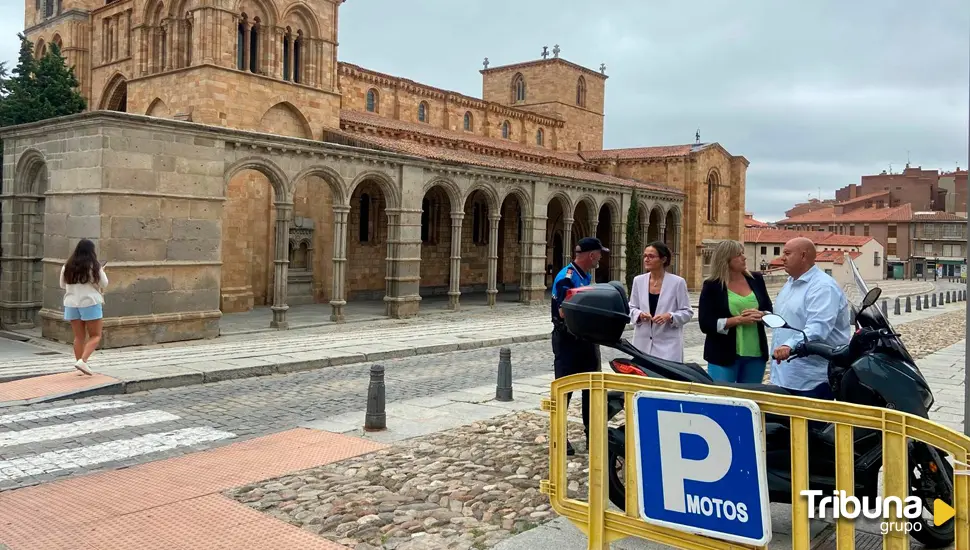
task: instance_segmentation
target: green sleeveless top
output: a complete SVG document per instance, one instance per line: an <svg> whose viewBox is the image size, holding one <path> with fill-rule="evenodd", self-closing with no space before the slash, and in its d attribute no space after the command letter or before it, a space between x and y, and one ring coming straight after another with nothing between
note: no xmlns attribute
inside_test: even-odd
<svg viewBox="0 0 970 550"><path fill-rule="evenodd" d="M736 344L737 348L737 353L739 357L761 357L761 349L757 324L747 324L735 326L737 340ZM758 309L759 305L757 297L754 292L745 297L728 290L728 295L729 309L732 316L736 316L746 309Z"/></svg>

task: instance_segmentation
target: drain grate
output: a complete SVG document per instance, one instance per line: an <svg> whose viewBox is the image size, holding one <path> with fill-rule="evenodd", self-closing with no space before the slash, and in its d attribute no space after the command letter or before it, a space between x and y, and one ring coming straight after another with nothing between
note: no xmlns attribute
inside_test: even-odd
<svg viewBox="0 0 970 550"><path fill-rule="evenodd" d="M59 352L53 351L45 351L43 352L36 352L33 354L38 355L44 356L59 355L63 355Z"/></svg>
<svg viewBox="0 0 970 550"><path fill-rule="evenodd" d="M837 550L836 531L834 525L829 525L815 538L816 542L812 545L811 550ZM855 539L855 550L881 550L883 547L883 540L881 535L861 532L857 531ZM924 546L914 540L911 535L910 540L910 546L911 550L921 550L925 548Z"/></svg>

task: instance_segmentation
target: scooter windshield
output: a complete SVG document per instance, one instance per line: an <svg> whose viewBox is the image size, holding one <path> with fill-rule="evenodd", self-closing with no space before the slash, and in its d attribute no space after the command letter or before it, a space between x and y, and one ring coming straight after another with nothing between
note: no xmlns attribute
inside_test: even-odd
<svg viewBox="0 0 970 550"><path fill-rule="evenodd" d="M879 326L873 328L884 328L892 333L896 332L889 320L882 312L881 308L876 305L873 305L865 310L864 314L874 321ZM896 336L883 338L884 343L889 347L893 348L905 359L915 366L915 363L902 341ZM860 296L864 297L870 290L856 265L851 257L847 258Z"/></svg>

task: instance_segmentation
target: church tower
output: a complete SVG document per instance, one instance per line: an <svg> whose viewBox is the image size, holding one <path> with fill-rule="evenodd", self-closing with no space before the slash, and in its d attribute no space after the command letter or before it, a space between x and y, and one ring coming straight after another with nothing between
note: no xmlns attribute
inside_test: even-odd
<svg viewBox="0 0 970 550"><path fill-rule="evenodd" d="M562 119L566 123L564 128L557 130L555 149L570 151L597 150L603 149L603 128L606 75L604 66L597 72L560 58L558 44L553 50L551 59L547 48L543 49L542 59L510 65L487 68L479 72L483 75L483 99L516 108Z"/></svg>

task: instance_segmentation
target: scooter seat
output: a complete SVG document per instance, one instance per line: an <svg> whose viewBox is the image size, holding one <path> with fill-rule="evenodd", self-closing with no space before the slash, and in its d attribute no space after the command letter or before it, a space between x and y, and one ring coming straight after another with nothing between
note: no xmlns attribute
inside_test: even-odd
<svg viewBox="0 0 970 550"><path fill-rule="evenodd" d="M668 377L677 380L707 384L713 383L713 379L709 375L706 370L696 363L684 363L663 359L644 354L636 358L636 361L646 363L644 366L664 377Z"/></svg>
<svg viewBox="0 0 970 550"><path fill-rule="evenodd" d="M778 394L781 395L792 395L787 389L782 387L768 384L744 383L735 383L714 381L714 385L751 391L755 391Z"/></svg>

